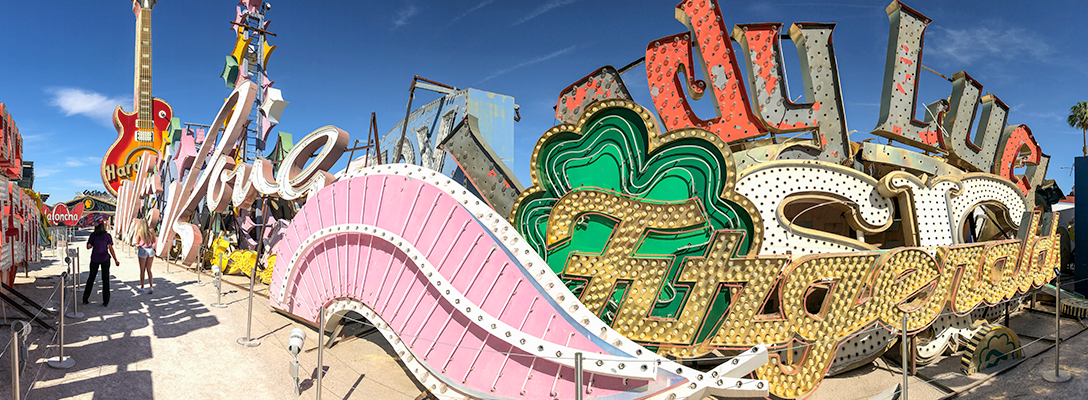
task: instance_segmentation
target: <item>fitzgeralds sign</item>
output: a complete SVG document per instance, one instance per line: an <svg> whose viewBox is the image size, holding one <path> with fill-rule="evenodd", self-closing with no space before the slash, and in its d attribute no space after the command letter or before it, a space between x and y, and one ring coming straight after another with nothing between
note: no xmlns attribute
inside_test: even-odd
<svg viewBox="0 0 1088 400"><path fill-rule="evenodd" d="M851 141L845 120L830 23L795 23L787 29L801 56L807 103L793 103L787 94L780 47L782 24L740 24L728 29L717 1L692 0L679 3L674 14L689 30L650 42L646 48L646 77L655 110L645 108L590 76L556 107L563 123L545 131L533 151L529 167L533 184L516 199L511 215L491 209L469 190L424 167L393 164L354 169L335 177L327 172L344 150L348 133L331 126L318 129L297 144L276 171L266 160L240 165L232 157L258 86L248 81L238 84L211 125L226 127L213 146L210 139L194 158L195 170L168 186L150 174L159 160L148 156L137 162L135 181L120 186L117 230L126 239L142 197L166 191L157 250L162 257L180 238L183 263L193 263L203 238L192 217L204 202L212 212L252 208L259 195L305 202L275 246L276 258L269 294L273 306L313 322L324 309L333 320L351 311L374 323L422 385L441 398L620 398L700 398L704 395L806 397L829 375L868 363L888 350L900 335L929 334L926 346L942 351L955 334L950 319L970 328L984 310L1051 281L1060 256L1055 215L1035 210L1027 197L1045 174L1047 160L1026 125L1008 125L1008 108L963 71L952 75L950 94L927 105L925 121L914 120L924 31L930 20L895 0L886 9L891 24L881 102L873 133L891 140L888 144ZM700 120L688 103L701 97L716 104L717 115ZM586 354L586 379L575 380L571 371L575 353ZM721 362L706 371L683 365L692 360ZM768 134L793 132L804 137L764 139ZM895 146L895 142L927 150L928 155ZM698 64L706 81L693 79Z"/></svg>

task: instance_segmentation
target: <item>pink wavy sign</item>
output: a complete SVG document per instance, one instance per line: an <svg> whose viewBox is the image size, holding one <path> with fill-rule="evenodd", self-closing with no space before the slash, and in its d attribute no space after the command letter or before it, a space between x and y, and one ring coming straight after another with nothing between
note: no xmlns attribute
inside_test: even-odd
<svg viewBox="0 0 1088 400"><path fill-rule="evenodd" d="M706 374L666 360L615 332L586 309L504 219L458 185L437 172L420 167L398 164L360 169L316 193L299 212L276 247L277 258L270 291L272 305L310 321L316 321L318 307L327 307L329 319L357 315L379 328L417 379L439 398L507 398L530 399L573 398L579 389L586 398L629 399L673 395L683 398L715 394L766 396L767 382L743 377L767 361L765 347L758 347ZM583 353L583 387L575 387L574 353Z"/></svg>

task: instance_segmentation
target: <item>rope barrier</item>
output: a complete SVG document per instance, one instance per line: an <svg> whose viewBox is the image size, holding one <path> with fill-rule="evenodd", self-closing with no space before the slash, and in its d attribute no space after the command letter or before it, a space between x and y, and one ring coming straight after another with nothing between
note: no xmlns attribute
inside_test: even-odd
<svg viewBox="0 0 1088 400"><path fill-rule="evenodd" d="M1008 352L999 355L1000 358L1022 350L1031 345L1040 341L1044 340L1044 338L1039 338ZM924 384L928 385L928 384L939 380L942 378L930 378L907 386L909 388ZM1052 344L1049 348L1029 357L1022 358L1022 362L1046 353L1049 349L1055 347ZM1082 329L1067 339L1064 340L1069 340L1083 332L1088 330L1088 329ZM873 396L861 396L850 400L858 400L871 398ZM902 388L901 388L893 392L894 396L902 392ZM902 369L898 370L902 372Z"/></svg>
<svg viewBox="0 0 1088 400"><path fill-rule="evenodd" d="M35 374L35 378L27 388L27 389L23 396L24 400L27 397L40 377L41 370L49 363L45 362L41 362L37 371ZM47 361L54 352L56 351L52 351L55 347L50 347L49 345L56 343L58 337L60 333L58 329L50 340L46 345L46 349L47 355L43 358Z"/></svg>

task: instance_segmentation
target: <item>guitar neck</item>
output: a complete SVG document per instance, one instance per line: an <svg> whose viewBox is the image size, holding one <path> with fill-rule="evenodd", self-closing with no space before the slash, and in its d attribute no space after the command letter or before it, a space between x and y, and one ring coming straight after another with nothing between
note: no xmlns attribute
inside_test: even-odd
<svg viewBox="0 0 1088 400"><path fill-rule="evenodd" d="M153 135L139 133L144 131L153 132L153 119L151 85L151 12L154 1L137 1L133 3L133 9L137 21L136 30L134 89L134 108L138 114L137 126L138 128L137 141L153 141Z"/></svg>

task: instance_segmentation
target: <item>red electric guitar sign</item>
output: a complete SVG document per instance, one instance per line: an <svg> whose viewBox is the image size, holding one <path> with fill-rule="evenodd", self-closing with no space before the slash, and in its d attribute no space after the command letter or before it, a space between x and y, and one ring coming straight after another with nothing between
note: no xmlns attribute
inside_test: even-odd
<svg viewBox="0 0 1088 400"><path fill-rule="evenodd" d="M115 109L113 121L119 135L103 158L101 169L101 177L105 187L115 196L122 181L127 179L132 180L135 173L138 156L145 153L159 153L164 148L164 136L172 117L172 110L168 103L161 99L151 97L151 10L157 0L135 0L133 4L133 10L137 20L136 28L134 104L134 112L126 113L120 105Z"/></svg>

